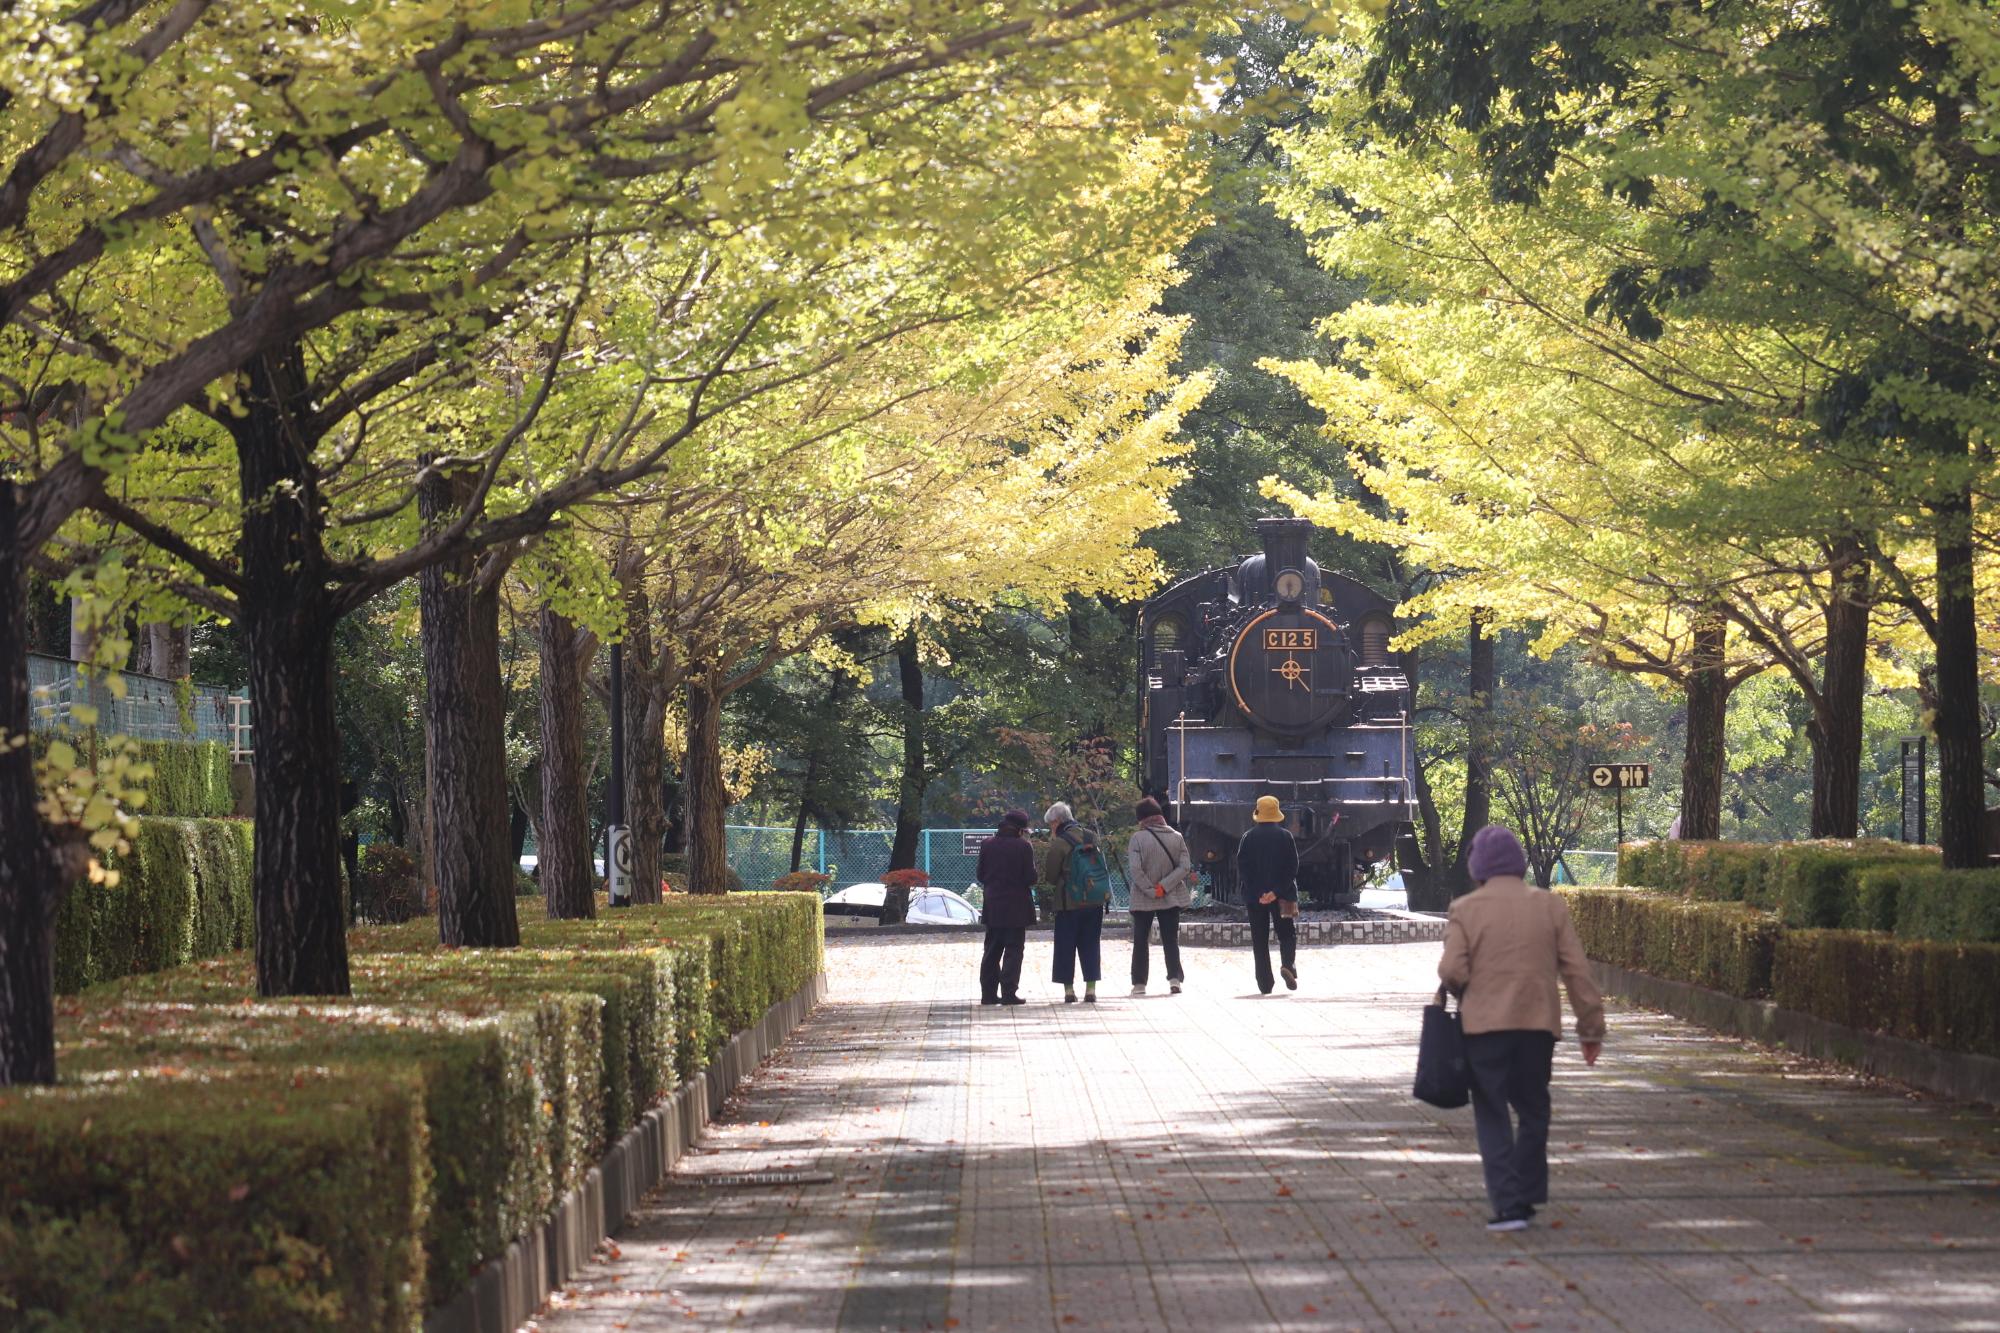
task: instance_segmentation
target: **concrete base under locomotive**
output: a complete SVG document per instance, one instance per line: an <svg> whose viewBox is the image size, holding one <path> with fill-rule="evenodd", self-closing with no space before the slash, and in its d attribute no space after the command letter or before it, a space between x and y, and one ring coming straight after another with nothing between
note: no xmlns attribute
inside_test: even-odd
<svg viewBox="0 0 2000 1333"><path fill-rule="evenodd" d="M1174 585L1145 605L1140 620L1142 786L1162 801L1220 901L1240 901L1234 873L1234 851L1260 795L1276 796L1299 846L1301 895L1310 903L1338 908L1358 901L1359 880L1413 828L1410 688L1387 646L1395 630L1391 603L1355 579L1322 573L1306 552L1311 524L1295 519L1265 519L1258 526L1264 551Z"/></svg>

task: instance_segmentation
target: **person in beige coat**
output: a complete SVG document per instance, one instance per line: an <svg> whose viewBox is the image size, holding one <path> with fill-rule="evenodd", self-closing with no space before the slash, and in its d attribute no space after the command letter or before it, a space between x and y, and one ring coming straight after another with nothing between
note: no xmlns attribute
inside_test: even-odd
<svg viewBox="0 0 2000 1333"><path fill-rule="evenodd" d="M1489 825L1475 834L1467 864L1478 888L1452 902L1438 976L1459 999L1476 1130L1492 1214L1489 1231L1525 1230L1538 1205L1547 1203L1547 1156L1553 1047L1563 1031L1559 981L1567 987L1585 1062L1595 1065L1605 1033L1603 1001L1563 898L1526 884L1527 859L1517 837L1504 826Z"/></svg>
<svg viewBox="0 0 2000 1333"><path fill-rule="evenodd" d="M1180 994L1184 979L1177 932L1181 910L1191 904L1194 869L1184 837L1168 825L1161 806L1153 797L1145 797L1134 810L1139 823L1127 846L1127 882L1129 886L1129 913L1133 927L1133 949L1131 965L1132 995L1145 996L1149 978L1150 938L1153 924L1157 921L1170 994Z"/></svg>

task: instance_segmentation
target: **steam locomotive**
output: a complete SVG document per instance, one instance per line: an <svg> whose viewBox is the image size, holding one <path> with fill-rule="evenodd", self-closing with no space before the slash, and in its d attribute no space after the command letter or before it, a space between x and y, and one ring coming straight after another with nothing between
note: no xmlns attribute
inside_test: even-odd
<svg viewBox="0 0 2000 1333"><path fill-rule="evenodd" d="M1138 681L1141 788L1161 801L1220 902L1238 902L1233 853L1259 795L1277 796L1299 848L1301 897L1324 907L1352 906L1365 868L1387 857L1398 840L1413 835L1411 688L1388 647L1396 628L1392 603L1354 578L1323 572L1308 552L1312 523L1304 519L1266 518L1257 524L1261 552L1182 580L1144 604L1139 621Z"/></svg>

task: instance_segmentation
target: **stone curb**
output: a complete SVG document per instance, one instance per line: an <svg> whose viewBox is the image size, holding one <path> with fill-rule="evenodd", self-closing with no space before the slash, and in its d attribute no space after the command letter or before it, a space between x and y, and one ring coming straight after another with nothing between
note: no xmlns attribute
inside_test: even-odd
<svg viewBox="0 0 2000 1333"><path fill-rule="evenodd" d="M1774 1001L1745 999L1683 982L1659 978L1593 959L1591 964L1601 987L1608 993L1718 1031L1786 1049L1809 1058L1834 1062L1960 1101L2000 1106L2000 1058L1950 1051L1883 1034L1854 1029L1777 1005Z"/></svg>
<svg viewBox="0 0 2000 1333"><path fill-rule="evenodd" d="M1404 918L1349 921L1302 917L1296 920L1297 939L1300 944L1394 944L1443 941L1446 922L1442 918ZM1223 945L1249 947L1252 937L1248 922L1206 920L1183 922L1179 932L1179 942L1185 945Z"/></svg>
<svg viewBox="0 0 2000 1333"><path fill-rule="evenodd" d="M730 1037L708 1067L692 1076L642 1118L558 1204L549 1216L484 1266L456 1298L426 1315L424 1333L512 1333L536 1314L550 1292L566 1284L592 1258L598 1243L622 1225L647 1192L663 1180L721 1107L725 1097L772 1052L826 994L826 975L823 971L790 997L770 1007L758 1022Z"/></svg>

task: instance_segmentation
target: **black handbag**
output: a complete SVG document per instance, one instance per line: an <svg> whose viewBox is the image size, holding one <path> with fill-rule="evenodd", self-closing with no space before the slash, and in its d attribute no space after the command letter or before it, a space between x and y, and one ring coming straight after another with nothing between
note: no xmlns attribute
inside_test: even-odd
<svg viewBox="0 0 2000 1333"><path fill-rule="evenodd" d="M1417 1099L1441 1108L1450 1109L1466 1106L1470 1099L1470 1073L1465 1051L1460 1014L1447 1008L1447 989L1441 985L1434 1001L1424 1008L1413 1094Z"/></svg>

